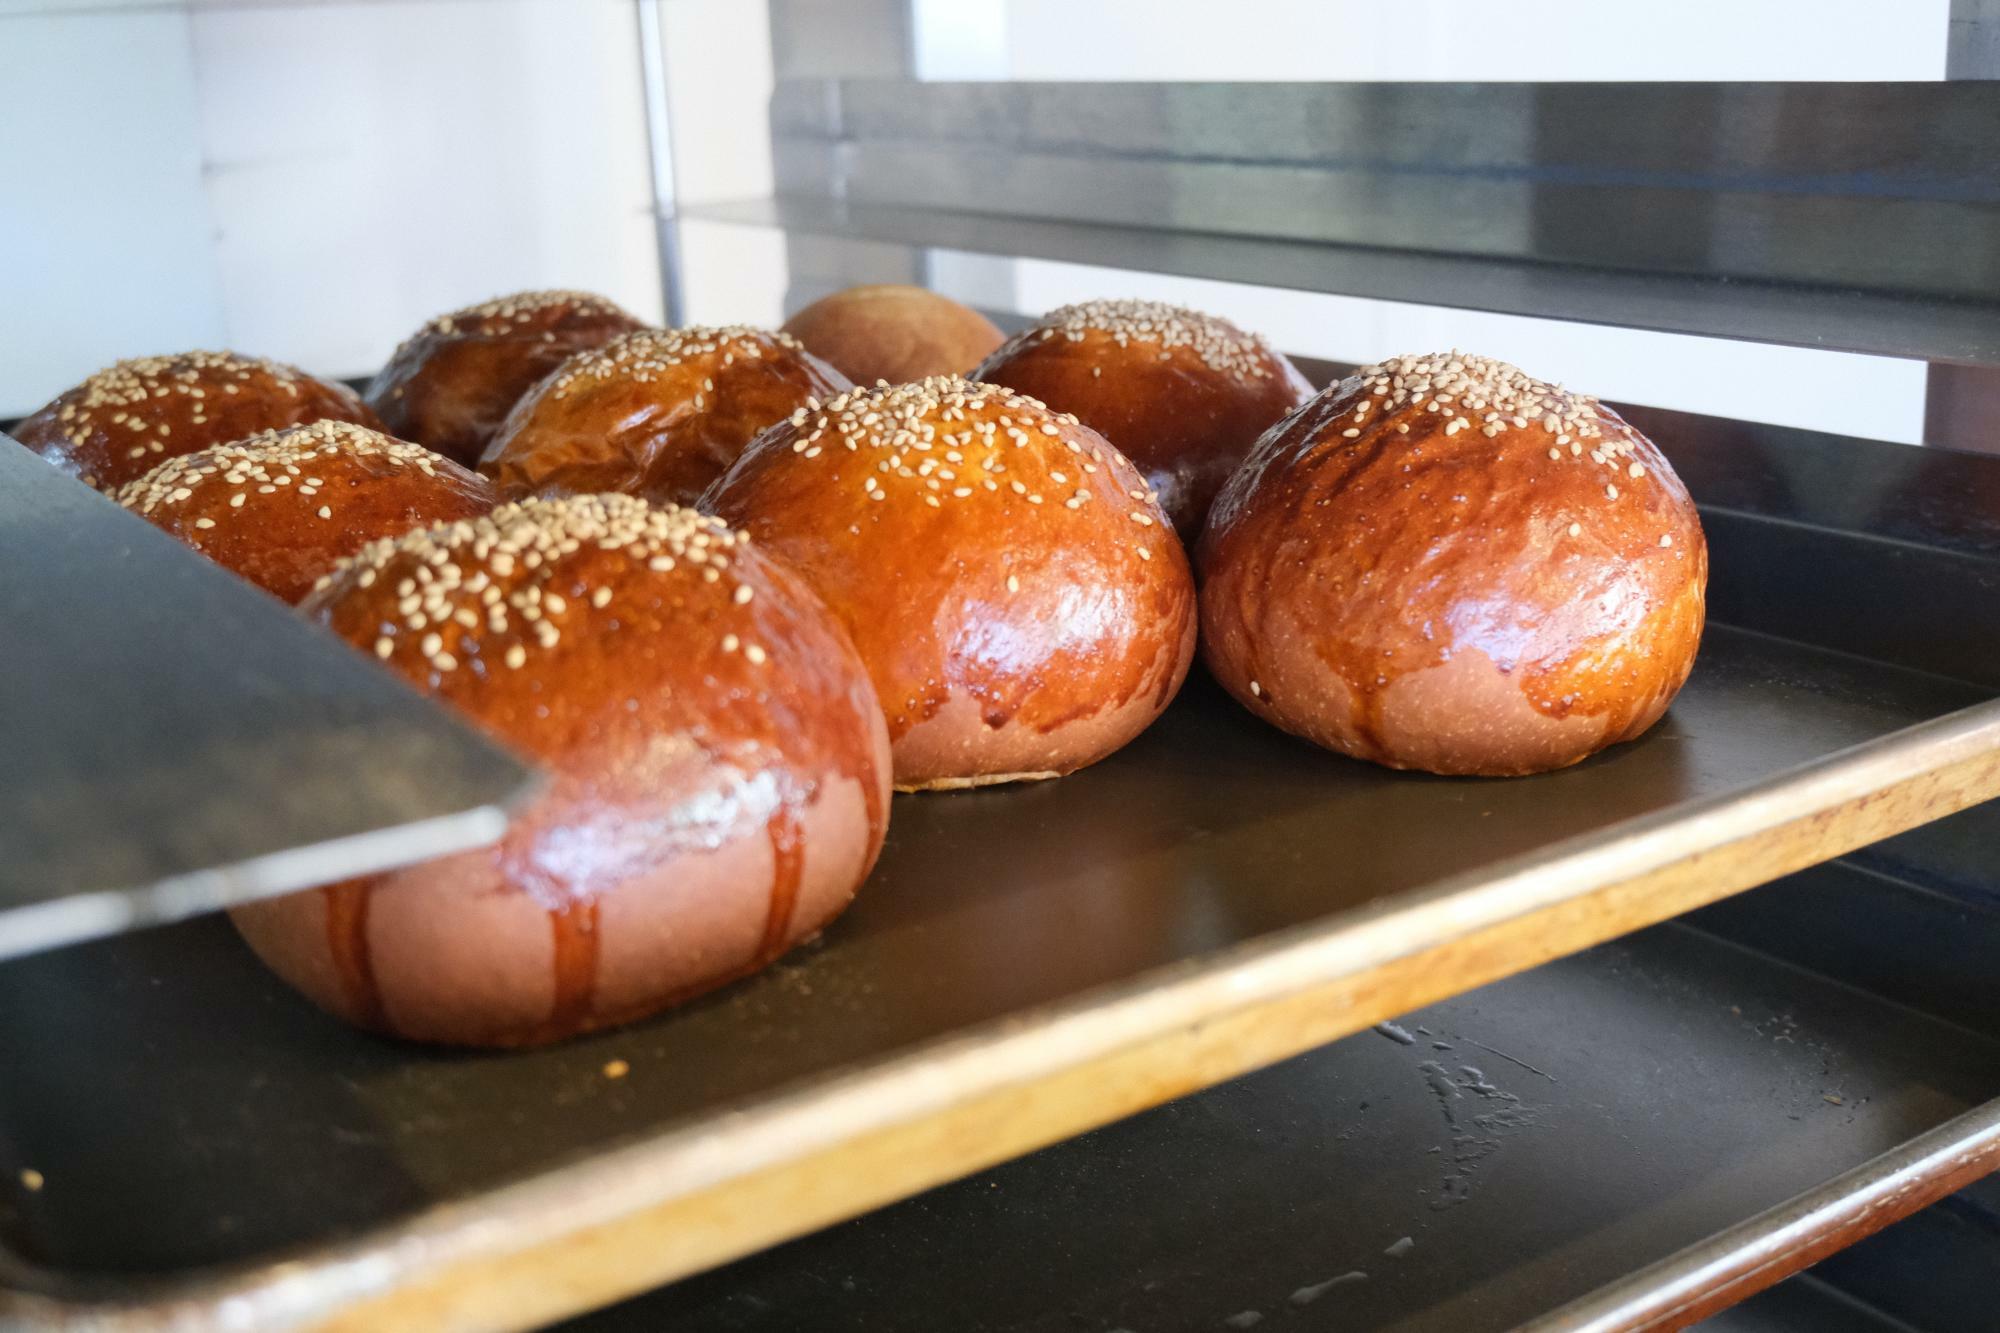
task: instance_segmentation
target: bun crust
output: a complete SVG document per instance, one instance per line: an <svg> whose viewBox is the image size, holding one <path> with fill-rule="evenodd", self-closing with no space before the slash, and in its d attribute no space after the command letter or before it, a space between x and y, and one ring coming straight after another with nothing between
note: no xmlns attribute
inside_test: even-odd
<svg viewBox="0 0 2000 1333"><path fill-rule="evenodd" d="M802 408L850 387L844 378L785 334L733 326L639 332L573 358L521 400L493 441L481 466L510 497L622 492L659 502L692 504L757 434Z"/></svg>
<svg viewBox="0 0 2000 1333"><path fill-rule="evenodd" d="M417 442L463 465L473 466L515 403L570 356L646 325L604 297L575 291L532 291L499 298L435 318L399 346L368 389L367 400L393 435Z"/></svg>
<svg viewBox="0 0 2000 1333"><path fill-rule="evenodd" d="M847 627L870 670L888 716L898 786L911 789L965 786L1063 774L1101 759L1137 735L1166 707L1186 674L1194 642L1193 586L1183 550L1133 465L1094 432L1024 396L952 377L851 392L761 435L713 490L705 503L801 574Z"/></svg>
<svg viewBox="0 0 2000 1333"><path fill-rule="evenodd" d="M760 968L841 912L879 853L885 824L890 759L879 706L846 635L801 583L718 522L618 495L505 505L490 515L373 544L344 566L302 609L541 765L550 781L495 847L235 909L231 915L248 942L277 972L330 1012L375 1031L426 1041L501 1046L541 1042L634 1019Z"/></svg>
<svg viewBox="0 0 2000 1333"><path fill-rule="evenodd" d="M1265 430L1313 395L1311 386L1289 361L1256 337L1217 317L1153 301L1098 301L1060 308L1006 343L977 368L972 378L1005 385L1074 415L1108 439L1139 467L1185 540L1194 541L1214 496Z"/></svg>
<svg viewBox="0 0 2000 1333"><path fill-rule="evenodd" d="M1707 553L1699 519L1687 492L1653 444L1600 402L1533 379L1507 364L1454 352L1363 367L1267 434L1217 499L1199 549L1204 656L1216 678L1253 713L1325 747L1390 766L1453 774L1513 775L1559 768L1646 731L1664 712L1690 672L1704 623Z"/></svg>
<svg viewBox="0 0 2000 1333"><path fill-rule="evenodd" d="M369 542L438 523L478 517L499 502L489 482L428 450L349 423L326 421L257 435L170 460L118 491L115 500L206 556L285 601L297 602L342 558L353 555Z"/></svg>
<svg viewBox="0 0 2000 1333"><path fill-rule="evenodd" d="M18 425L14 437L58 468L107 493L141 477L166 460L265 431L322 420L345 421L372 428L381 424L353 391L287 365L228 352L198 351L176 355L120 361L67 391Z"/></svg>
<svg viewBox="0 0 2000 1333"><path fill-rule="evenodd" d="M845 289L806 306L784 323L783 330L859 385L913 382L935 376L964 374L1002 344L1004 335L990 320L972 308L921 287L901 285L869 285Z"/></svg>

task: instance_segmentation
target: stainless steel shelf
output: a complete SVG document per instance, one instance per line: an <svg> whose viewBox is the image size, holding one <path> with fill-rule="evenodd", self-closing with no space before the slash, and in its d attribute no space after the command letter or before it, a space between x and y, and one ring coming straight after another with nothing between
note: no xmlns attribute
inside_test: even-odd
<svg viewBox="0 0 2000 1333"><path fill-rule="evenodd" d="M530 786L530 773L518 760L281 605L0 436L0 848L0 959L481 845L500 836L508 805Z"/></svg>
<svg viewBox="0 0 2000 1333"><path fill-rule="evenodd" d="M1411 303L1975 365L2000 365L2000 304L1705 276L1640 272L1522 260L1394 250L1317 241L1203 233L845 201L802 195L684 206L681 219L778 228L789 233L954 249L1001 256L1042 258Z"/></svg>

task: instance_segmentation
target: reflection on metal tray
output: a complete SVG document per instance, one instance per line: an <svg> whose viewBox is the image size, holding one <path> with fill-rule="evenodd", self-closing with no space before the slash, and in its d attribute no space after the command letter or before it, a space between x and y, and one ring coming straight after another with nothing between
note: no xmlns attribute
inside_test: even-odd
<svg viewBox="0 0 2000 1333"><path fill-rule="evenodd" d="M2000 1033L1967 1028L1739 945L1698 913L1699 929L1673 923L1545 966L844 1225L575 1322L574 1333L823 1331L1005 1333L1127 1329L1172 1333L1246 1326L1455 1333L1516 1329L1580 1299L1622 1312L1621 1328L1677 1309L1663 1274L1639 1271L1689 1254L1723 1267L1772 1239L1770 1228L1730 1229L1945 1124L1962 1137L2000 1117ZM1986 912L1943 921L1913 894L1877 893L1855 922L1935 945L1954 933L1988 954L2000 946L2000 918ZM1816 936L1825 912L1814 895L1844 873L1827 867L1745 896L1745 904L1774 894L1795 938ZM1909 1195L1868 1220L1876 1227L1947 1187L1936 1172L1897 1181ZM1798 1266L1830 1223L1789 1240L1759 1286ZM1574 1328L1581 1307L1546 1326Z"/></svg>
<svg viewBox="0 0 2000 1333"><path fill-rule="evenodd" d="M507 806L528 788L528 769L461 721L222 569L0 436L0 821L0 958L477 846L500 836Z"/></svg>
<svg viewBox="0 0 2000 1333"><path fill-rule="evenodd" d="M692 1198L758 1166L856 1147L858 1136L1055 1078L1114 1043L1233 1016L1241 997L1288 996L1320 973L1355 980L1281 1022L1278 1050L1406 1007L1394 996L1450 990L1564 949L1580 930L1608 933L1684 904L1671 885L1624 917L1595 907L1588 925L1545 923L1491 957L1461 952L1387 988L1378 965L1434 938L1457 938L1487 914L1515 915L1524 889L1556 903L1685 835L1670 810L1982 697L1976 688L1719 629L1684 700L1649 740L1558 776L1509 784L1380 774L1279 737L1201 686L1128 753L1064 783L951 798L900 798L890 854L868 892L822 946L718 998L623 1032L520 1055L443 1057L346 1033L280 988L212 921L69 950L0 968L0 1011L44 1015L0 1034L0 1137L13 1169L37 1169L49 1183L6 1221L13 1283L71 1301L246 1295L265 1313L322 1309L417 1278L463 1243L531 1244L674 1197ZM1227 1035L1218 1049L1192 1046L1132 1086L1114 1069L1079 1114L1089 1122L1174 1094L1275 1048L1262 1030ZM826 1215L746 1216L747 1230L716 1231L687 1216L647 1255L641 1283L792 1232ZM968 1123L945 1157L839 1188L840 1212L1008 1154L1026 1106L984 1130ZM537 1175L527 1189L478 1202L482 1226L468 1231L453 1205ZM1596 831L1595 845L1550 860L1550 843ZM314 1273L264 1266L319 1246ZM1651 817L1651 840L1611 832L1617 821ZM121 1097L77 1097L116 1070ZM1436 898L1411 891L1455 879L1461 891ZM600 1071L615 1057L633 1065L614 1085ZM524 1320L563 1311L521 1305ZM1513 856L1513 877L1486 868ZM1048 1091L1057 1111L1076 1092Z"/></svg>

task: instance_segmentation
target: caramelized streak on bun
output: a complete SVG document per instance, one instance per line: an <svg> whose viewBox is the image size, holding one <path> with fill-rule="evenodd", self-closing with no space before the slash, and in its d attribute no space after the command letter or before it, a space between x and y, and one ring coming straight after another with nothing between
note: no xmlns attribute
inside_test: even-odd
<svg viewBox="0 0 2000 1333"><path fill-rule="evenodd" d="M1136 469L1094 431L1004 388L939 377L917 384L851 391L762 435L714 489L707 504L801 574L850 629L888 714L898 785L908 788L964 786L1062 774L1109 755L1149 725L1175 694L1191 658L1195 625L1192 584L1184 552Z"/></svg>
<svg viewBox="0 0 2000 1333"><path fill-rule="evenodd" d="M847 381L785 334L732 325L640 332L571 359L519 403L489 448L483 466L509 496L623 492L660 502L693 503L760 431L850 386Z"/></svg>
<svg viewBox="0 0 2000 1333"><path fill-rule="evenodd" d="M241 933L276 972L332 1013L369 1029L412 1039L478 1046L541 1042L634 1019L760 968L841 912L882 846L889 774L888 738L864 668L838 624L800 582L718 521L618 495L505 505L489 515L369 545L308 600L303 610L540 765L549 782L495 847L232 910Z"/></svg>
<svg viewBox="0 0 2000 1333"><path fill-rule="evenodd" d="M1216 678L1255 714L1323 746L1380 764L1451 774L1511 775L1560 768L1643 732L1661 717L1690 672L1703 626L1707 554L1700 523L1688 494L1654 445L1607 407L1496 361L1455 352L1363 367L1267 434L1217 500L1199 549L1204 655Z"/></svg>
<svg viewBox="0 0 2000 1333"><path fill-rule="evenodd" d="M1224 319L1175 306L1137 300L1104 300L1063 307L1008 342L980 365L973 377L1013 388L1072 414L1110 440L1141 469L1183 537L1192 543L1214 496L1262 432L1311 396L1311 386L1283 355Z"/></svg>
<svg viewBox="0 0 2000 1333"><path fill-rule="evenodd" d="M810 304L788 319L782 328L857 384L914 382L933 376L965 373L1001 344L1004 335L991 321L972 308L920 287L897 285L874 285L849 288Z"/></svg>
<svg viewBox="0 0 2000 1333"><path fill-rule="evenodd" d="M107 493L141 477L166 460L263 431L328 419L379 427L374 414L347 387L321 380L290 366L228 352L200 351L121 361L72 388L18 425L14 437L62 470Z"/></svg>
<svg viewBox="0 0 2000 1333"><path fill-rule="evenodd" d="M604 297L584 292L554 290L517 293L436 317L398 347L368 390L368 401L394 435L415 441L469 467L474 464L516 401L570 356L645 326L641 321Z"/></svg>
<svg viewBox="0 0 2000 1333"><path fill-rule="evenodd" d="M427 450L351 423L326 421L264 433L169 460L117 492L116 501L220 564L285 601L298 601L340 560L372 541L438 523L475 517L490 510L498 500L488 481Z"/></svg>

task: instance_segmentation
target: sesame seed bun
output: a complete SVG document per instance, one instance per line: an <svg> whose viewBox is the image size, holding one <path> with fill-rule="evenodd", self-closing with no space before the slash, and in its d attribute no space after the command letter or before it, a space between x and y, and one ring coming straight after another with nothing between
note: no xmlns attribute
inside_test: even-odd
<svg viewBox="0 0 2000 1333"><path fill-rule="evenodd" d="M1560 768L1643 732L1662 716L1690 672L1703 626L1707 557L1701 525L1688 494L1654 445L1598 401L1528 377L1511 365L1455 352L1365 366L1267 434L1216 501L1198 551L1204 656L1215 677L1253 713L1328 748L1386 765L1449 774L1514 775Z"/></svg>
<svg viewBox="0 0 2000 1333"><path fill-rule="evenodd" d="M1184 539L1193 542L1214 496L1264 431L1311 396L1311 386L1289 361L1256 337L1217 317L1157 302L1112 299L1062 307L1006 343L977 368L972 378L1008 386L1074 415L1107 438L1140 468Z"/></svg>
<svg viewBox="0 0 2000 1333"><path fill-rule="evenodd" d="M297 602L342 558L354 554L371 541L437 523L479 516L499 502L489 482L425 449L351 423L324 421L260 434L172 459L119 490L114 499L206 556L285 601Z"/></svg>
<svg viewBox="0 0 2000 1333"><path fill-rule="evenodd" d="M514 403L569 357L646 325L611 301L591 293L555 290L517 293L436 317L398 347L368 389L367 400L393 435L414 441L469 467L475 464Z"/></svg>
<svg viewBox="0 0 2000 1333"><path fill-rule="evenodd" d="M466 1046L536 1043L632 1020L760 968L840 913L875 860L885 831L889 746L869 679L841 628L800 582L716 520L615 495L504 505L489 515L374 543L346 563L301 609L545 768L550 782L494 847L232 910L233 921L265 962L328 1011L373 1031Z"/></svg>
<svg viewBox="0 0 2000 1333"><path fill-rule="evenodd" d="M322 420L347 421L370 427L381 425L372 412L345 386L321 380L291 366L229 352L197 351L182 354L120 361L65 392L24 421L12 432L18 441L64 471L107 493L139 478L164 461L262 431Z"/></svg>
<svg viewBox="0 0 2000 1333"><path fill-rule="evenodd" d="M693 503L757 434L805 405L830 397L849 386L843 377L786 335L736 325L633 333L567 361L516 406L488 449L482 467L510 497L622 492L662 503Z"/></svg>
<svg viewBox="0 0 2000 1333"><path fill-rule="evenodd" d="M932 376L963 374L1002 344L1003 334L991 321L974 309L918 286L872 285L845 289L802 308L781 327L857 384L915 382Z"/></svg>
<svg viewBox="0 0 2000 1333"><path fill-rule="evenodd" d="M888 718L899 788L940 788L1055 776L1104 758L1142 731L1170 702L1191 661L1195 628L1192 582L1183 550L1133 465L1094 432L1024 396L954 378L850 392L759 437L705 501L802 575L847 627L871 673Z"/></svg>

